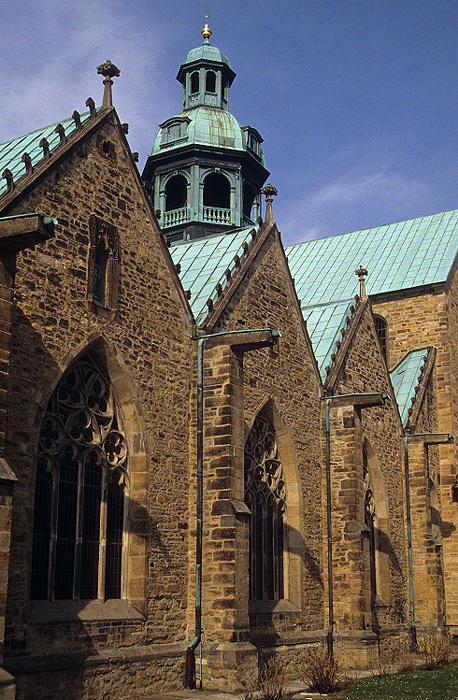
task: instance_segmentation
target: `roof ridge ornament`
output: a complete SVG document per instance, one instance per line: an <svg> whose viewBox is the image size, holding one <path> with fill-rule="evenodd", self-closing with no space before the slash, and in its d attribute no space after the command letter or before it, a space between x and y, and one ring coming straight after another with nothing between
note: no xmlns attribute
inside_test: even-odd
<svg viewBox="0 0 458 700"><path fill-rule="evenodd" d="M209 44L209 40L212 34L207 21L201 33L204 40L204 44ZM208 7L206 4L206 20L208 20L209 16Z"/></svg>
<svg viewBox="0 0 458 700"><path fill-rule="evenodd" d="M357 275L359 279L360 285L360 297L363 302L366 298L367 300L367 295L365 287L365 278L368 274L368 273L367 269L363 268L361 264L360 263L360 267L356 270L355 271L355 275Z"/></svg>
<svg viewBox="0 0 458 700"><path fill-rule="evenodd" d="M111 60L107 59L105 63L97 67L97 74L101 74L105 78L103 82L104 86L104 92L103 99L102 108L108 108L113 106L112 99L112 92L111 87L113 84L112 77L119 77L121 71L118 67L112 64Z"/></svg>
<svg viewBox="0 0 458 700"><path fill-rule="evenodd" d="M262 187L260 191L266 196L266 208L265 223L269 224L274 221L272 208L273 196L278 196L278 191L269 181L266 186Z"/></svg>

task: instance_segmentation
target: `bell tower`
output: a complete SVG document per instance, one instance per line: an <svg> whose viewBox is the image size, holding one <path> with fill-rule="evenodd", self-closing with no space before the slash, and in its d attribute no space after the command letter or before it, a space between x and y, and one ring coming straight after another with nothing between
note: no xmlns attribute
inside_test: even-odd
<svg viewBox="0 0 458 700"><path fill-rule="evenodd" d="M229 92L236 75L225 55L210 43L211 31L207 22L202 30L203 44L191 50L178 72L177 79L182 85L182 111L161 123L143 173L155 211L160 210L159 224L171 240L191 239L223 232L251 225L261 213L261 200L260 189L268 176L261 146L263 139L257 130L249 126L242 126L229 111Z"/></svg>

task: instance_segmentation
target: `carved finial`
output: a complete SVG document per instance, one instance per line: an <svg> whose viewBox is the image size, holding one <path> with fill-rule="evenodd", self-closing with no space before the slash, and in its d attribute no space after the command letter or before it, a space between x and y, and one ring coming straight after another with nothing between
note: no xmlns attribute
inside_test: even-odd
<svg viewBox="0 0 458 700"><path fill-rule="evenodd" d="M59 146L60 145L66 142L66 139L65 130L62 124L58 123L55 129L55 134L56 132L59 136L60 140Z"/></svg>
<svg viewBox="0 0 458 700"><path fill-rule="evenodd" d="M256 220L257 223L260 228L262 228L263 224L263 220L262 216L258 216Z"/></svg>
<svg viewBox="0 0 458 700"><path fill-rule="evenodd" d="M243 255L247 255L249 251L249 246L247 242L245 240L242 244L243 251Z"/></svg>
<svg viewBox="0 0 458 700"><path fill-rule="evenodd" d="M133 152L132 155L134 162L137 163L139 162L139 152Z"/></svg>
<svg viewBox="0 0 458 700"><path fill-rule="evenodd" d="M185 295L187 300L189 301L191 298L192 294L191 290L186 290Z"/></svg>
<svg viewBox="0 0 458 700"><path fill-rule="evenodd" d="M234 258L233 257L236 267L236 268L240 268L241 264L240 259L238 255L235 255Z"/></svg>
<svg viewBox="0 0 458 700"><path fill-rule="evenodd" d="M211 313L213 310L213 301L210 297L206 302L206 304L208 308L208 313Z"/></svg>
<svg viewBox="0 0 458 700"><path fill-rule="evenodd" d="M45 137L44 137L40 140L39 145L43 150L43 158L49 158L50 154L49 143Z"/></svg>
<svg viewBox="0 0 458 700"><path fill-rule="evenodd" d="M9 169L5 169L2 174L2 178L6 179L7 183L7 193L13 192L14 188L14 181L13 174Z"/></svg>
<svg viewBox="0 0 458 700"><path fill-rule="evenodd" d="M90 118L92 118L96 116L96 110L95 103L92 97L88 97L85 104L89 108L90 112Z"/></svg>
<svg viewBox="0 0 458 700"><path fill-rule="evenodd" d="M180 274L181 270L181 265L182 264L179 263L175 264L175 270L178 275Z"/></svg>
<svg viewBox="0 0 458 700"><path fill-rule="evenodd" d="M121 126L122 130L125 135L127 135L129 131L129 124L127 123L122 123Z"/></svg>
<svg viewBox="0 0 458 700"><path fill-rule="evenodd" d="M207 21L203 29L201 33L205 43L209 44L209 40L212 34ZM205 15L206 20L208 20L209 16L208 10L208 6L206 6L206 17Z"/></svg>
<svg viewBox="0 0 458 700"><path fill-rule="evenodd" d="M154 212L156 219L158 219L158 221L161 217L161 211L160 209L156 209Z"/></svg>
<svg viewBox="0 0 458 700"><path fill-rule="evenodd" d="M75 110L72 115L73 121L74 119L76 129L81 129L81 120L79 112L76 110Z"/></svg>
<svg viewBox="0 0 458 700"><path fill-rule="evenodd" d="M366 300L367 296L365 288L365 276L369 275L368 274L368 271L360 265L360 266L356 271L355 269L355 274L358 276L360 284L360 296L361 300Z"/></svg>
<svg viewBox="0 0 458 700"><path fill-rule="evenodd" d="M232 274L229 268L227 268L224 273L227 281L228 283L231 280L232 276Z"/></svg>
<svg viewBox="0 0 458 700"><path fill-rule="evenodd" d="M111 87L113 84L112 77L119 77L121 71L113 64L112 64L111 60L108 60L104 63L97 67L97 74L101 74L105 78L103 82L104 86L104 91L102 107L107 108L112 107L112 92Z"/></svg>
<svg viewBox="0 0 458 700"><path fill-rule="evenodd" d="M266 223L272 223L274 219L273 218L273 213L272 208L273 196L278 196L278 190L269 182L266 186L261 188L261 194L264 194L266 197L266 218L265 216Z"/></svg>
<svg viewBox="0 0 458 700"><path fill-rule="evenodd" d="M26 170L26 174L32 174L33 172L33 167L31 157L27 152L24 152L22 156L22 161L25 165Z"/></svg>
<svg viewBox="0 0 458 700"><path fill-rule="evenodd" d="M222 295L223 291L223 289L220 283L217 283L216 288L215 286L216 293L217 291L217 296L220 297Z"/></svg>

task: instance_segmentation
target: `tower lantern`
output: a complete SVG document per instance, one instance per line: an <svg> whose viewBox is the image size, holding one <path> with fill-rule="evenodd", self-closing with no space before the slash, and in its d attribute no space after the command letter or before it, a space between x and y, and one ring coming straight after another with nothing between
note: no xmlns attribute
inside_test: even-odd
<svg viewBox="0 0 458 700"><path fill-rule="evenodd" d="M225 55L216 47L210 44L211 31L207 22L202 32L203 43L189 52L185 61L179 68L177 79L182 85L182 111L161 123L143 173L155 209L160 211L159 222L163 230L172 240L189 239L220 233L252 224L261 213L261 201L260 188L268 177L261 145L263 140L257 129L241 125L229 111L229 90L236 75Z"/></svg>

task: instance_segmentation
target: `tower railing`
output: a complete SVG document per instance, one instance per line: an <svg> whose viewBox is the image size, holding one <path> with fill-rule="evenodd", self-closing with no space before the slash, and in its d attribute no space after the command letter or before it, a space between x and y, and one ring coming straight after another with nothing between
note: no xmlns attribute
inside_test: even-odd
<svg viewBox="0 0 458 700"><path fill-rule="evenodd" d="M227 208L223 208L209 207L204 206L203 211L203 220L208 223L225 224L231 224L231 210Z"/></svg>
<svg viewBox="0 0 458 700"><path fill-rule="evenodd" d="M189 218L188 212L188 208L185 207L164 212L164 216L163 225L165 227L172 226L187 222Z"/></svg>

